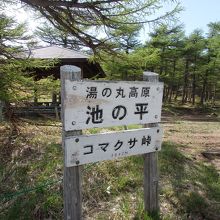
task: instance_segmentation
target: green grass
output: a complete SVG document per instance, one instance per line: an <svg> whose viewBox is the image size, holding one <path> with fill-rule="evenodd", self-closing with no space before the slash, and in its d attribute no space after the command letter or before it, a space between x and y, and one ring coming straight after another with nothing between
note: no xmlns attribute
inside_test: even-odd
<svg viewBox="0 0 220 220"><path fill-rule="evenodd" d="M162 181L162 183L164 179L164 184L162 190L161 189L162 196L172 204L175 206L175 211L178 215L185 216L191 216L195 219L203 218L208 219L215 219L214 216L220 216L220 180L219 175L216 169L211 165L207 165L200 162L194 161L194 159L184 155L177 149L183 147L179 145L179 147L172 143L165 143L161 152L160 153L160 166Z"/></svg>
<svg viewBox="0 0 220 220"><path fill-rule="evenodd" d="M0 193L0 219L42 219L47 217L48 215L53 217L53 219L61 219L62 214L59 207L62 207L62 194L60 187L62 172L62 152L60 144L58 144L60 132L57 127L55 130L50 127L39 128L38 126L26 125L21 126L21 134L18 136L11 139L11 140L7 138L7 134L10 138L10 131L0 126L1 131L5 134L5 139L0 144L0 149L1 155L5 154L9 157L0 157Z"/></svg>
<svg viewBox="0 0 220 220"><path fill-rule="evenodd" d="M4 192L2 197L1 206L0 219L22 219L33 219L38 216L41 216L41 218L45 218L49 215L55 219L61 219L60 210L62 206L62 193L60 189L62 171L61 160L62 156L61 150L59 146L55 144L51 144L45 147L45 151L41 158L32 158L30 163L19 161L19 163L16 167L10 174L9 181L1 183L1 191ZM58 209L56 208L61 207Z"/></svg>
<svg viewBox="0 0 220 220"><path fill-rule="evenodd" d="M166 113L170 114L174 117L179 115L190 114L210 115L211 116L217 117L219 118L220 113L220 109L215 107L214 105L213 108L210 104L201 106L201 105L198 104L194 106L194 105L188 103L183 105L182 106L181 102L177 103L178 102L174 102L172 103L163 103L163 112ZM216 106L219 106L219 104L216 104Z"/></svg>
<svg viewBox="0 0 220 220"><path fill-rule="evenodd" d="M131 219L137 220L178 219L217 219L220 214L220 184L219 175L215 167L210 164L196 159L185 151L190 147L172 142L164 142L162 150L159 154L160 180L160 196L161 212L159 216L158 212L148 216L144 211L143 196L143 156L133 156L122 159L85 165L82 172L83 180L83 212L85 217L89 219L120 219L124 220ZM5 155L0 157L0 219L4 220L23 219L62 219L63 200L62 191L63 157L61 147L61 127L41 126L25 123L21 129L21 133L18 137L12 138L9 142L8 138L10 131L6 124L0 124L0 132L3 134L0 140L0 155ZM182 122L170 130L166 131L165 135L170 133L193 132L187 128L188 124ZM204 124L200 131L210 130L215 124ZM91 129L87 133L95 133L101 130ZM124 127L114 127L109 130L120 130ZM129 128L139 128L135 125ZM47 122L47 126L52 124Z"/></svg>

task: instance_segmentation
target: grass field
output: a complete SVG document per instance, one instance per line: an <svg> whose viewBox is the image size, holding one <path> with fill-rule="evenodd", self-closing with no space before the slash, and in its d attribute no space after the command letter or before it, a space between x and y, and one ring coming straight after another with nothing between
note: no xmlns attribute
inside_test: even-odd
<svg viewBox="0 0 220 220"><path fill-rule="evenodd" d="M217 118L211 118L206 115L186 115L172 114L172 118L169 114L164 116L164 139L162 150L159 154L160 178L160 214L153 217L144 214L143 199L143 156L135 156L113 161L108 161L94 164L84 165L83 170L83 211L84 219L141 219L219 219L220 213L220 164L218 158L206 159L201 153L206 150L220 150L220 124ZM23 219L62 219L63 200L62 195L63 157L61 147L61 122L34 120L24 120L18 124L20 134L14 137L7 123L0 123L0 219L4 220ZM98 131L94 129L85 133L95 133ZM122 128L112 128L116 130Z"/></svg>

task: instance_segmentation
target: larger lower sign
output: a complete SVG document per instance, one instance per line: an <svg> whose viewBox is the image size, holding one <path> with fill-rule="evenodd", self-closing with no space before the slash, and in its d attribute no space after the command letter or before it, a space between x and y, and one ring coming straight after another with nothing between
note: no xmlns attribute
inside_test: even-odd
<svg viewBox="0 0 220 220"><path fill-rule="evenodd" d="M106 160L110 160L116 158L133 155L148 153L160 150L161 146L162 138L162 127L154 127L152 128L138 129L134 130L130 130L122 132L106 133L95 135L87 135L69 137L65 139L65 165L68 167Z"/></svg>
<svg viewBox="0 0 220 220"><path fill-rule="evenodd" d="M65 80L65 87L64 114L65 125L64 129L67 131L72 130L78 130L96 127L102 127L135 124L143 124L160 122L162 102L163 87L163 83L135 82L121 82L85 81L75 81Z"/></svg>

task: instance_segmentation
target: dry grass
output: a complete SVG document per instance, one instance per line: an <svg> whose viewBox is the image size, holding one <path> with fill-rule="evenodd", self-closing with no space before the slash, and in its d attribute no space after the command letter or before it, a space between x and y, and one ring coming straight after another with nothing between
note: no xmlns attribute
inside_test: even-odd
<svg viewBox="0 0 220 220"><path fill-rule="evenodd" d="M214 159L216 160L209 161L203 157L201 153L208 150L216 150L220 151L220 121L214 122L205 122L199 121L201 122L189 121L176 121L173 123L168 123L164 124L165 133L164 134L164 141L172 142L178 145L183 145L180 149L183 153L196 159L202 162L210 162L214 164L220 172L219 162L218 164L219 159Z"/></svg>
<svg viewBox="0 0 220 220"><path fill-rule="evenodd" d="M0 124L0 192L1 196L0 207L0 219L62 219L62 182L63 156L61 148L61 126L60 122L30 121L19 124L20 135L12 137L8 123ZM220 122L183 121L176 117L174 122L172 117L164 125L164 141L163 148L159 155L160 171L160 189L161 219L219 219L220 201L220 184L218 172L219 167L215 160L208 160L201 155L202 151L220 147ZM118 160L86 165L83 169L83 203L84 219L109 219L113 220L128 219L158 219L158 217L152 218L144 214L142 181L143 177L143 160L141 155ZM91 130L86 132L94 133L98 130Z"/></svg>

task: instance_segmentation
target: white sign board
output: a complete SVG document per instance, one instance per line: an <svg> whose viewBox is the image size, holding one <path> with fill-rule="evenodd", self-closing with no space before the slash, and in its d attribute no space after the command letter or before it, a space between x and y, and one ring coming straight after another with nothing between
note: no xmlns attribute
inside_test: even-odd
<svg viewBox="0 0 220 220"><path fill-rule="evenodd" d="M154 152L161 149L162 135L162 128L158 126L158 127L130 130L122 132L106 133L95 135L87 135L68 137L65 140L65 165L68 167L79 165L106 160L109 160L121 157L147 153Z"/></svg>
<svg viewBox="0 0 220 220"><path fill-rule="evenodd" d="M78 130L99 127L117 126L121 125L155 123L160 122L163 90L163 83L157 83L138 81L132 82L116 81L118 82L96 81L77 81L65 80L64 118L64 128L66 131L73 130Z"/></svg>

